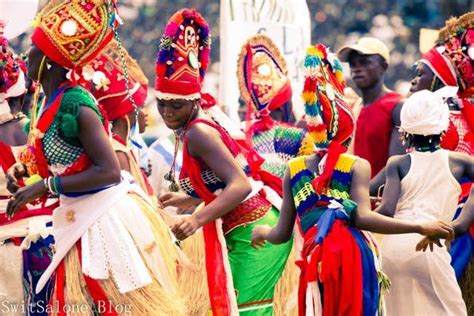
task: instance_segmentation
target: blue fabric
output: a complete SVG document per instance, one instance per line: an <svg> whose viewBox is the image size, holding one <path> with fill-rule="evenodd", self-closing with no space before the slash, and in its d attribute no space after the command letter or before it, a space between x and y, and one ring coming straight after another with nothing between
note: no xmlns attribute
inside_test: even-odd
<svg viewBox="0 0 474 316"><path fill-rule="evenodd" d="M63 192L62 196L63 195L69 197L78 197L86 195L91 194L97 193L101 191L112 187L118 184L113 184L111 185L110 185L92 190L81 192Z"/></svg>
<svg viewBox="0 0 474 316"><path fill-rule="evenodd" d="M357 243L358 244L361 256L363 277L363 316L372 316L376 315L378 309L379 297L380 293L379 284L378 280L374 261L373 254L367 243L365 239L359 231L353 227L349 227L349 229Z"/></svg>
<svg viewBox="0 0 474 316"><path fill-rule="evenodd" d="M467 268L472 256L474 249L474 242L470 234L467 233L455 239L452 243L449 252L451 256L451 265L455 271L456 277L458 279L460 279ZM460 207L458 207L453 218L453 221L458 218L462 210L462 206L466 202L468 197L466 195L459 203ZM467 179L463 179L464 181Z"/></svg>
<svg viewBox="0 0 474 316"><path fill-rule="evenodd" d="M449 252L451 256L451 265L455 271L456 277L457 279L461 278L469 263L471 259L474 249L474 243L471 236L469 232L457 238L452 242L450 251Z"/></svg>
<svg viewBox="0 0 474 316"><path fill-rule="evenodd" d="M31 244L29 249L23 251L23 280L24 286L28 294L26 304L27 308L26 315L43 316L47 316L47 304L49 304L54 284L54 278L49 279L45 286L40 293L36 294L35 291L39 279L50 263L53 255L51 245L54 244L54 239L51 235L44 239L41 237L38 241ZM47 226L51 226L49 223Z"/></svg>
<svg viewBox="0 0 474 316"><path fill-rule="evenodd" d="M318 229L315 239L316 244L320 244L324 239L331 229L335 219L339 219L347 221L349 220L347 214L339 209L328 209L321 215L317 223Z"/></svg>
<svg viewBox="0 0 474 316"><path fill-rule="evenodd" d="M41 112L40 114L39 112L38 118L42 116L49 108L52 104L55 99L59 96L67 89L71 86L69 84L65 84L61 86L53 93L53 94L49 100L47 100L47 102Z"/></svg>

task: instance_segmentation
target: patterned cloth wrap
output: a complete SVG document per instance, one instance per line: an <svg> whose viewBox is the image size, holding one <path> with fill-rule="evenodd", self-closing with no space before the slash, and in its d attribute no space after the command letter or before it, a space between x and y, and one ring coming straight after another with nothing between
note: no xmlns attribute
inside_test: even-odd
<svg viewBox="0 0 474 316"><path fill-rule="evenodd" d="M321 288L320 301L323 307L322 315L338 315L343 313L349 315L375 315L379 308L381 283L378 278L376 266L377 262L377 249L371 237L348 225L357 207L356 203L349 198L352 175L352 167L358 157L342 153L337 161L327 193L318 195L310 183L316 176L307 168L304 157L299 157L290 161L290 185L304 240L302 259L298 264L302 271L300 278L299 295L299 307L300 315L305 315L306 309L310 309L306 301L306 293L311 282L318 282Z"/></svg>

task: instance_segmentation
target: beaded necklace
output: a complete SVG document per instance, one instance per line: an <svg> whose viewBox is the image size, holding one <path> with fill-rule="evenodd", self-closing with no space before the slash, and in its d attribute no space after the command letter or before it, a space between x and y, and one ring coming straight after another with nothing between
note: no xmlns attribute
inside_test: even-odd
<svg viewBox="0 0 474 316"><path fill-rule="evenodd" d="M179 190L179 186L177 182L176 181L176 163L177 155L179 150L179 146L181 139L184 135L184 134L188 127L190 122L191 122L197 109L197 107L193 107L193 109L185 125L182 129L178 131L174 131L175 137L175 145L174 150L173 161L169 172L165 174L164 179L172 183L169 186L169 190L172 192L178 192Z"/></svg>
<svg viewBox="0 0 474 316"><path fill-rule="evenodd" d="M441 147L438 143L437 145L432 144L434 145L422 146L414 146L415 151L424 152L434 152L442 148Z"/></svg>

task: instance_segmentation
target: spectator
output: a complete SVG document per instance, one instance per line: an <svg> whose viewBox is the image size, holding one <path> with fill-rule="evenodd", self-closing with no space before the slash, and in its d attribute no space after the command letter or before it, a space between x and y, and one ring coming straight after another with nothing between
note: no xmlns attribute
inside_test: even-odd
<svg viewBox="0 0 474 316"><path fill-rule="evenodd" d="M389 90L384 83L384 74L388 67L389 55L389 50L383 42L375 38L367 37L360 39L356 44L344 47L339 51L338 56L343 62L349 62L352 79L362 94L362 108L357 119L354 143L354 153L359 156L369 161L372 169L373 186L371 182L371 193L375 194L379 186L384 183L384 174L383 169L390 156L404 153L404 148L401 143L398 128L400 124L401 96L397 93Z"/></svg>

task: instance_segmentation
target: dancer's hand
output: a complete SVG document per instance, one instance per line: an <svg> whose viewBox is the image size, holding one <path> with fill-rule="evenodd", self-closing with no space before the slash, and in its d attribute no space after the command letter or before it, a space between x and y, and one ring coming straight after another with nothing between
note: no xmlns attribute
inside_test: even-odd
<svg viewBox="0 0 474 316"><path fill-rule="evenodd" d="M39 181L33 184L28 185L17 190L15 194L11 197L7 205L6 214L8 218L12 218L21 207L41 197L46 194L48 190L45 186L43 181Z"/></svg>
<svg viewBox="0 0 474 316"><path fill-rule="evenodd" d="M416 251L421 251L425 252L428 247L429 247L431 252L432 252L434 247L432 246L435 244L439 247L443 247L439 239L435 238L425 237L424 238L419 241L419 242L416 246Z"/></svg>
<svg viewBox="0 0 474 316"><path fill-rule="evenodd" d="M25 166L21 163L15 163L14 165L9 168L6 174L7 190L12 194L16 192L20 187L18 180L22 178L23 177L27 176L27 172Z"/></svg>
<svg viewBox="0 0 474 316"><path fill-rule="evenodd" d="M171 229L174 234L178 240L183 240L195 233L198 228L199 228L199 224L196 219L192 216L178 216L174 224Z"/></svg>
<svg viewBox="0 0 474 316"><path fill-rule="evenodd" d="M172 206L177 208L184 209L191 209L193 208L200 203L200 200L184 193L178 192L168 192L163 195L159 198L159 202L160 202L162 207Z"/></svg>
<svg viewBox="0 0 474 316"><path fill-rule="evenodd" d="M451 225L451 224L441 221L436 221L438 222L434 222L422 224L421 229L421 234L434 239L439 238L449 239L453 239L454 235L454 231Z"/></svg>
<svg viewBox="0 0 474 316"><path fill-rule="evenodd" d="M269 231L270 233L271 227L268 225L257 225L252 231L252 237L251 246L257 249L265 246L266 241Z"/></svg>

